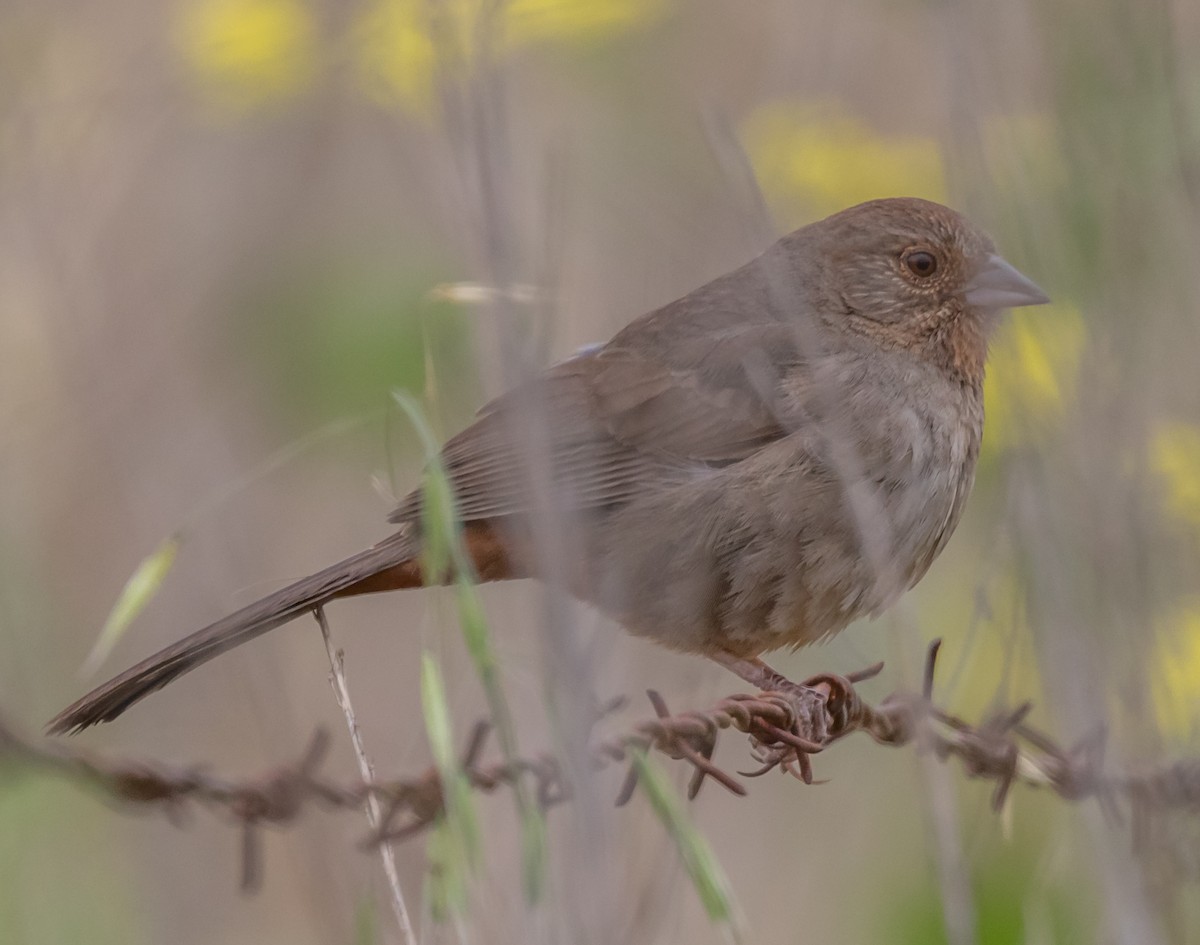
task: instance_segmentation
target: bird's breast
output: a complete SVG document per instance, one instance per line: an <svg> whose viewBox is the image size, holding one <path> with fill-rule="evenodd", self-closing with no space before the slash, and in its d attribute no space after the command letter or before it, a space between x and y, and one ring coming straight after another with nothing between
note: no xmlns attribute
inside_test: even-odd
<svg viewBox="0 0 1200 945"><path fill-rule="evenodd" d="M927 388L921 398L894 398L888 408L857 418L859 460L858 477L844 483L842 499L830 511L813 511L805 529L796 534L797 552L775 575L774 607L769 620L772 647L807 643L838 631L858 617L880 613L920 580L944 548L960 518L972 486L982 433L982 400L974 390Z"/></svg>
<svg viewBox="0 0 1200 945"><path fill-rule="evenodd" d="M978 392L972 388L960 388L947 395L906 406L896 413L902 428L893 431L890 442L894 444L887 467L876 477L876 486L885 497L880 506L885 510L893 557L902 580L900 591L913 586L927 571L956 527L971 489L982 436L982 404Z"/></svg>

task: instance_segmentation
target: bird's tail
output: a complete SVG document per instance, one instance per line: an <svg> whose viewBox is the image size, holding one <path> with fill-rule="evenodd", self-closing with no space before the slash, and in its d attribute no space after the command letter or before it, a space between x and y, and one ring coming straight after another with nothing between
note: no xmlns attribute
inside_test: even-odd
<svg viewBox="0 0 1200 945"><path fill-rule="evenodd" d="M282 589L198 631L141 662L76 701L48 723L49 732L57 734L79 731L89 726L114 719L139 700L207 661L338 597L379 590L421 586L421 576L417 556L417 541L406 532L401 532L379 544Z"/></svg>

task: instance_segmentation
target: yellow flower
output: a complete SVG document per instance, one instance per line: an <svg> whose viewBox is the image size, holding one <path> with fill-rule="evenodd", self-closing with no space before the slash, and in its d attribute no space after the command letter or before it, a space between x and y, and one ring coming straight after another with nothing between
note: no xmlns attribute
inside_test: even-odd
<svg viewBox="0 0 1200 945"><path fill-rule="evenodd" d="M470 61L477 51L477 32L483 10L493 0L444 0L432 6L425 0L378 0L360 21L357 29L360 62L369 90L383 101L397 100L410 108L424 109L432 102L436 66L452 71ZM601 40L650 22L665 7L665 0L512 0L500 7L502 19L487 35L494 45L489 54L501 56L521 47L549 42L587 42ZM435 36L431 36L431 16L439 16Z"/></svg>
<svg viewBox="0 0 1200 945"><path fill-rule="evenodd" d="M1151 681L1160 724L1166 733L1184 739L1194 734L1200 718L1200 602L1180 613L1172 623L1170 636L1161 636L1156 651L1156 679Z"/></svg>
<svg viewBox="0 0 1200 945"><path fill-rule="evenodd" d="M180 40L185 55L207 93L222 105L238 109L286 98L303 88L311 79L315 61L315 29L310 11L301 0L197 0L184 10L180 26Z"/></svg>
<svg viewBox="0 0 1200 945"><path fill-rule="evenodd" d="M1165 505L1169 513L1181 521L1200 528L1200 428L1184 423L1171 423L1160 426L1152 439L1150 452L1153 469L1161 476L1166 487Z"/></svg>
<svg viewBox="0 0 1200 945"><path fill-rule="evenodd" d="M514 45L554 40L592 41L630 30L651 20L662 10L663 3L656 0L511 0L507 8L509 38Z"/></svg>
<svg viewBox="0 0 1200 945"><path fill-rule="evenodd" d="M783 214L789 227L870 199L897 196L917 196L941 202L946 200L945 176L939 147L935 139L914 135L883 135L835 107L784 102L767 105L755 111L743 125L746 147L768 200Z"/></svg>
<svg viewBox="0 0 1200 945"><path fill-rule="evenodd" d="M1068 304L1056 304L1032 309L1018 309L1008 314L991 347L985 382L985 403L987 418L983 450L993 454L1023 443L1033 442L1055 428L1062 418L1077 377L1080 356L1085 339L1085 327L1079 311Z"/></svg>
<svg viewBox="0 0 1200 945"><path fill-rule="evenodd" d="M437 54L429 32L429 7L421 0L380 0L363 17L356 28L360 68L369 94L384 103L397 98L407 106L424 108L432 103ZM456 8L457 6L446 0L446 6Z"/></svg>

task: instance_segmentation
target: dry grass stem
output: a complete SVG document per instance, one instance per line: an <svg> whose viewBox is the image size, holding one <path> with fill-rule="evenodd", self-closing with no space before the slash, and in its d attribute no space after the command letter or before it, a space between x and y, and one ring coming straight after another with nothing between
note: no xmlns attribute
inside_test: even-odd
<svg viewBox="0 0 1200 945"><path fill-rule="evenodd" d="M349 692L344 669L344 653L334 647L329 626L323 608L317 607L314 612L330 663L330 683L339 707L343 713L354 749L362 782L367 785L374 781L374 768L366 753ZM413 945L417 942L401 886L393 848L389 840L377 845L388 884L392 906L405 945ZM366 792L364 798L367 818L373 832L381 832L382 812L378 797L373 792Z"/></svg>

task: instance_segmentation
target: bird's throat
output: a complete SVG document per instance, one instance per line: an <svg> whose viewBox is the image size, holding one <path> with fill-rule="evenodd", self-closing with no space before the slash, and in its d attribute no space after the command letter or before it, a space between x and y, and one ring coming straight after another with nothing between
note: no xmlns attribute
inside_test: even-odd
<svg viewBox="0 0 1200 945"><path fill-rule="evenodd" d="M925 318L907 323L885 323L853 314L845 321L852 331L883 347L905 349L942 369L959 381L970 386L982 385L987 349L987 332L980 319L967 310L943 307L930 313Z"/></svg>
<svg viewBox="0 0 1200 945"><path fill-rule="evenodd" d="M982 384L987 352L987 337L982 323L968 313L960 313L944 322L931 340L934 348L932 354L941 364L967 384L974 386Z"/></svg>

